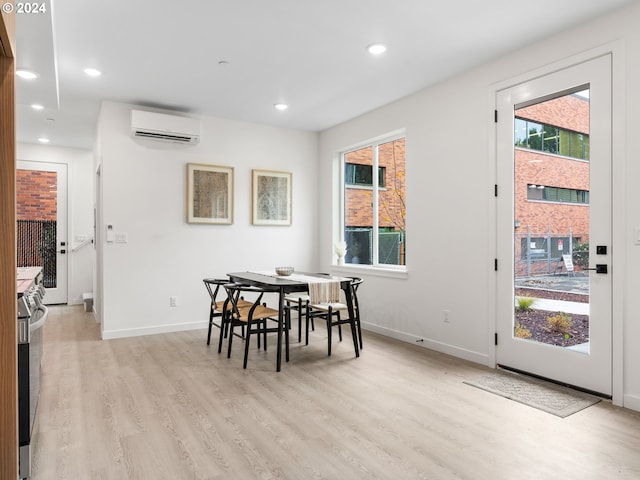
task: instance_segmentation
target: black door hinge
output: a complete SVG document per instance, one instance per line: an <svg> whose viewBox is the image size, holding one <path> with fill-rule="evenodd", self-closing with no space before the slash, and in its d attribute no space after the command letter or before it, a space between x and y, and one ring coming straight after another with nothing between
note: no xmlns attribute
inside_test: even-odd
<svg viewBox="0 0 640 480"><path fill-rule="evenodd" d="M498 343L498 333L495 333L494 339L494 343L497 347Z"/></svg>
<svg viewBox="0 0 640 480"><path fill-rule="evenodd" d="M494 259L494 271L498 271L498 259L496 259L498 258Z"/></svg>
<svg viewBox="0 0 640 480"><path fill-rule="evenodd" d="M496 183L494 186L494 196L497 197L498 197L498 186Z"/></svg>
<svg viewBox="0 0 640 480"><path fill-rule="evenodd" d="M497 123L498 123L498 113L497 109L495 110L494 111L494 122Z"/></svg>

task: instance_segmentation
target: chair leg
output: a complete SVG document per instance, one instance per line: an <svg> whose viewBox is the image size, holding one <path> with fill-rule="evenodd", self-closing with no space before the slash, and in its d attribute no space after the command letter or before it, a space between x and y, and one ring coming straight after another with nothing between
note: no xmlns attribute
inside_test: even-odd
<svg viewBox="0 0 640 480"><path fill-rule="evenodd" d="M284 335L285 337L285 358L286 362L289 362L289 338L290 334L289 333L289 329L285 327Z"/></svg>
<svg viewBox="0 0 640 480"><path fill-rule="evenodd" d="M354 318L350 318L349 321L351 328L352 338L354 346L355 356L359 358L359 352L357 335L356 330L356 322Z"/></svg>
<svg viewBox="0 0 640 480"><path fill-rule="evenodd" d="M248 358L249 348L251 333L251 323L248 323L247 326L245 340L245 350L244 355L243 368L246 369L247 365ZM258 335L259 337L259 332Z"/></svg>
<svg viewBox="0 0 640 480"><path fill-rule="evenodd" d="M264 351L267 351L267 320L263 318L262 323L263 336L264 346Z"/></svg>
<svg viewBox="0 0 640 480"><path fill-rule="evenodd" d="M302 328L302 302L299 298L298 307L298 341L300 344L301 340L302 332L301 326Z"/></svg>
<svg viewBox="0 0 640 480"><path fill-rule="evenodd" d="M257 335L257 348L260 349L262 344L262 341L260 331L261 325L259 321L256 325L257 329L258 330L253 330L258 332ZM249 330L249 325L248 327L248 332Z"/></svg>
<svg viewBox="0 0 640 480"><path fill-rule="evenodd" d="M340 315L339 310L337 313L336 311L336 316L338 324L339 340L341 343L342 341L342 335L340 319Z"/></svg>
<svg viewBox="0 0 640 480"><path fill-rule="evenodd" d="M228 350L227 354L227 358L230 358L232 346L232 343L234 335L233 332L234 328L234 324L232 319L230 319L229 324L230 322L229 329ZM221 346L222 340L222 336L221 334L220 342L220 346Z"/></svg>
<svg viewBox="0 0 640 480"><path fill-rule="evenodd" d="M331 356L332 338L332 310L330 306L329 307L326 322L327 326L328 342L328 356Z"/></svg>
<svg viewBox="0 0 640 480"><path fill-rule="evenodd" d="M219 338L218 353L220 354L221 353L223 338L225 338L225 336L224 332L229 328L228 323L224 316L222 318L220 331Z"/></svg>
<svg viewBox="0 0 640 480"><path fill-rule="evenodd" d="M210 345L211 336L212 332L213 320L213 310L211 310L210 315L208 328L207 345Z"/></svg>
<svg viewBox="0 0 640 480"><path fill-rule="evenodd" d="M361 330L361 326L359 314L356 314L356 324L358 337L359 341L359 346L361 350L363 347L362 334Z"/></svg>

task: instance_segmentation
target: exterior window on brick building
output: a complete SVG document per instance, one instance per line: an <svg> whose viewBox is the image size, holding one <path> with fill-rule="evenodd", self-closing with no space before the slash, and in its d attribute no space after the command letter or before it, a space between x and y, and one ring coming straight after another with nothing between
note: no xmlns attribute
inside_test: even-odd
<svg viewBox="0 0 640 480"><path fill-rule="evenodd" d="M529 184L527 190L527 196L528 200L535 200L553 202L564 203L589 204L589 192L584 190L554 187L539 185Z"/></svg>
<svg viewBox="0 0 640 480"><path fill-rule="evenodd" d="M514 144L516 147L523 148L584 160L589 160L589 134L583 133L568 130L551 125L539 123L522 118L516 118L514 128Z"/></svg>
<svg viewBox="0 0 640 480"><path fill-rule="evenodd" d="M345 183L348 185L356 185L372 187L373 185L373 180L372 176L373 169L371 165L365 165L350 163L345 163ZM378 167L378 188L383 188L385 184L386 167Z"/></svg>
<svg viewBox="0 0 640 480"><path fill-rule="evenodd" d="M406 236L405 223L406 219L405 196L406 183L405 144L405 137L390 137L376 142L371 142L356 149L342 154L343 175L341 189L343 193L342 205L344 222L342 226L343 237L347 245L346 264L389 265L406 266ZM379 175L372 175L376 170Z"/></svg>

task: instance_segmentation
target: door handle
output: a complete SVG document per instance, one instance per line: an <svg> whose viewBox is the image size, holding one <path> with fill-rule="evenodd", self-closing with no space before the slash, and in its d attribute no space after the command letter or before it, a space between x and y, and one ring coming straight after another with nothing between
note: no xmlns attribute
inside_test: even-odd
<svg viewBox="0 0 640 480"><path fill-rule="evenodd" d="M596 271L596 273L601 274L607 274L608 272L608 265L606 264L596 264L596 267L594 268L588 268L584 269L587 270Z"/></svg>

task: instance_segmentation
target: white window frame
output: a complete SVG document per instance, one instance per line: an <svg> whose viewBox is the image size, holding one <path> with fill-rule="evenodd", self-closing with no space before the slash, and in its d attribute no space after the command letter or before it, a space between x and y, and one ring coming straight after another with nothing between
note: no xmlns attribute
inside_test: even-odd
<svg viewBox="0 0 640 480"><path fill-rule="evenodd" d="M378 146L402 138L406 138L406 131L402 129L359 143L343 149L338 153L339 186L338 190L339 200L339 215L338 230L334 235L335 241L344 241L345 221L346 216L345 193L346 189L345 178L345 156L350 153L368 147L372 147L372 171L377 172L379 167L378 154ZM372 213L372 226L373 230L372 241L372 264L348 264L338 265L334 264L334 268L354 273L358 272L384 276L406 277L407 265L378 264L379 249L378 235L379 231L378 210L379 188L378 175L372 175L373 185L366 188L372 190L372 201L375 206ZM405 151L405 170L407 160ZM349 188L360 188L357 186L349 186Z"/></svg>

